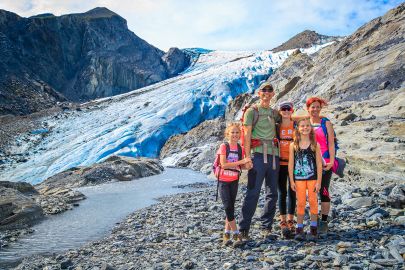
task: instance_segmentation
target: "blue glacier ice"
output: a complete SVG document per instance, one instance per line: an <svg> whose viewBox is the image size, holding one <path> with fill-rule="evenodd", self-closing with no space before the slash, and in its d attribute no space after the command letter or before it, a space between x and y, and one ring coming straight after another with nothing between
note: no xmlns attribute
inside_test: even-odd
<svg viewBox="0 0 405 270"><path fill-rule="evenodd" d="M161 148L169 137L173 135L186 132L203 121L224 115L227 103L241 93L252 93L260 83L267 79L275 69L281 65L292 51L287 51L275 53L268 51L256 52L230 51L213 51L198 49L194 49L199 55L194 64L178 76L122 95L91 101L86 105L90 108L79 111L65 111L63 117L44 119L49 127L47 135L32 152L27 162L18 164L14 167L2 173L1 178L13 181L25 181L35 184L57 173L76 166L84 166L99 162L112 155L157 157ZM318 46L302 50L309 53L315 52L323 46Z"/></svg>

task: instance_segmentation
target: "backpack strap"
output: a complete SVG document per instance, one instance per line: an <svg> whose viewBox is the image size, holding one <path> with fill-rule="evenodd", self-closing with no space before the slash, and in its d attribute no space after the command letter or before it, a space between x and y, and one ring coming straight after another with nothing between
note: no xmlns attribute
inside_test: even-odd
<svg viewBox="0 0 405 270"><path fill-rule="evenodd" d="M327 121L331 121L328 118L324 117L321 120L321 127L326 138L326 142L328 147L329 147L328 134L326 123Z"/></svg>
<svg viewBox="0 0 405 270"><path fill-rule="evenodd" d="M252 129L254 128L257 123L259 119L259 110L257 104L253 104L255 105L252 105L253 112L253 116Z"/></svg>
<svg viewBox="0 0 405 270"><path fill-rule="evenodd" d="M242 160L243 159L242 152L242 148L240 144L238 143L237 142L238 152L238 160Z"/></svg>
<svg viewBox="0 0 405 270"><path fill-rule="evenodd" d="M226 160L228 158L230 151L230 146L228 142L224 142L224 143L226 147Z"/></svg>

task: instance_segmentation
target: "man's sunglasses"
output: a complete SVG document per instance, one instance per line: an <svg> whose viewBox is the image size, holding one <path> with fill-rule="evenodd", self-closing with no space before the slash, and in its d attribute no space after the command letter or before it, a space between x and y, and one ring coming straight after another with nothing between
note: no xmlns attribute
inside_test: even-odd
<svg viewBox="0 0 405 270"><path fill-rule="evenodd" d="M273 89L266 88L259 90L264 93L269 93L273 92Z"/></svg>

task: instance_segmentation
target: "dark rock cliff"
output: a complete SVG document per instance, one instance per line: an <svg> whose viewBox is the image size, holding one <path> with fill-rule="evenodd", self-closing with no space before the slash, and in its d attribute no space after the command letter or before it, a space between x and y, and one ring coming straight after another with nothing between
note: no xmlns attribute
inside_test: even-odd
<svg viewBox="0 0 405 270"><path fill-rule="evenodd" d="M190 62L189 57L180 50L175 48L171 49L167 54L151 45L137 36L127 28L126 20L106 8L96 8L85 13L64 15L57 17L51 14L44 14L27 18L23 18L11 12L0 10L0 114L27 114L49 106L57 101L67 99L73 101L86 101L92 99L120 94L155 83L176 75L187 67Z"/></svg>

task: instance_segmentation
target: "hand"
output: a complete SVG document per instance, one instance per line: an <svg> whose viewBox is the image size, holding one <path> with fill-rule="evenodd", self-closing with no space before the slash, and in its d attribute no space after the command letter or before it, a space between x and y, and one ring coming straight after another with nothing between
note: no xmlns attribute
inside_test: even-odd
<svg viewBox="0 0 405 270"><path fill-rule="evenodd" d="M246 164L252 161L251 160L251 159L247 157L243 159L243 163Z"/></svg>
<svg viewBox="0 0 405 270"><path fill-rule="evenodd" d="M253 168L253 164L252 161L249 161L249 162L245 164L247 170L249 170Z"/></svg>
<svg viewBox="0 0 405 270"><path fill-rule="evenodd" d="M333 166L335 164L331 163L326 163L323 168L326 172L327 171L330 170Z"/></svg>
<svg viewBox="0 0 405 270"><path fill-rule="evenodd" d="M295 193L296 191L296 186L294 181L290 181L290 187Z"/></svg>
<svg viewBox="0 0 405 270"><path fill-rule="evenodd" d="M315 193L319 193L321 186L321 184L317 181L316 185L315 183L314 191Z"/></svg>

